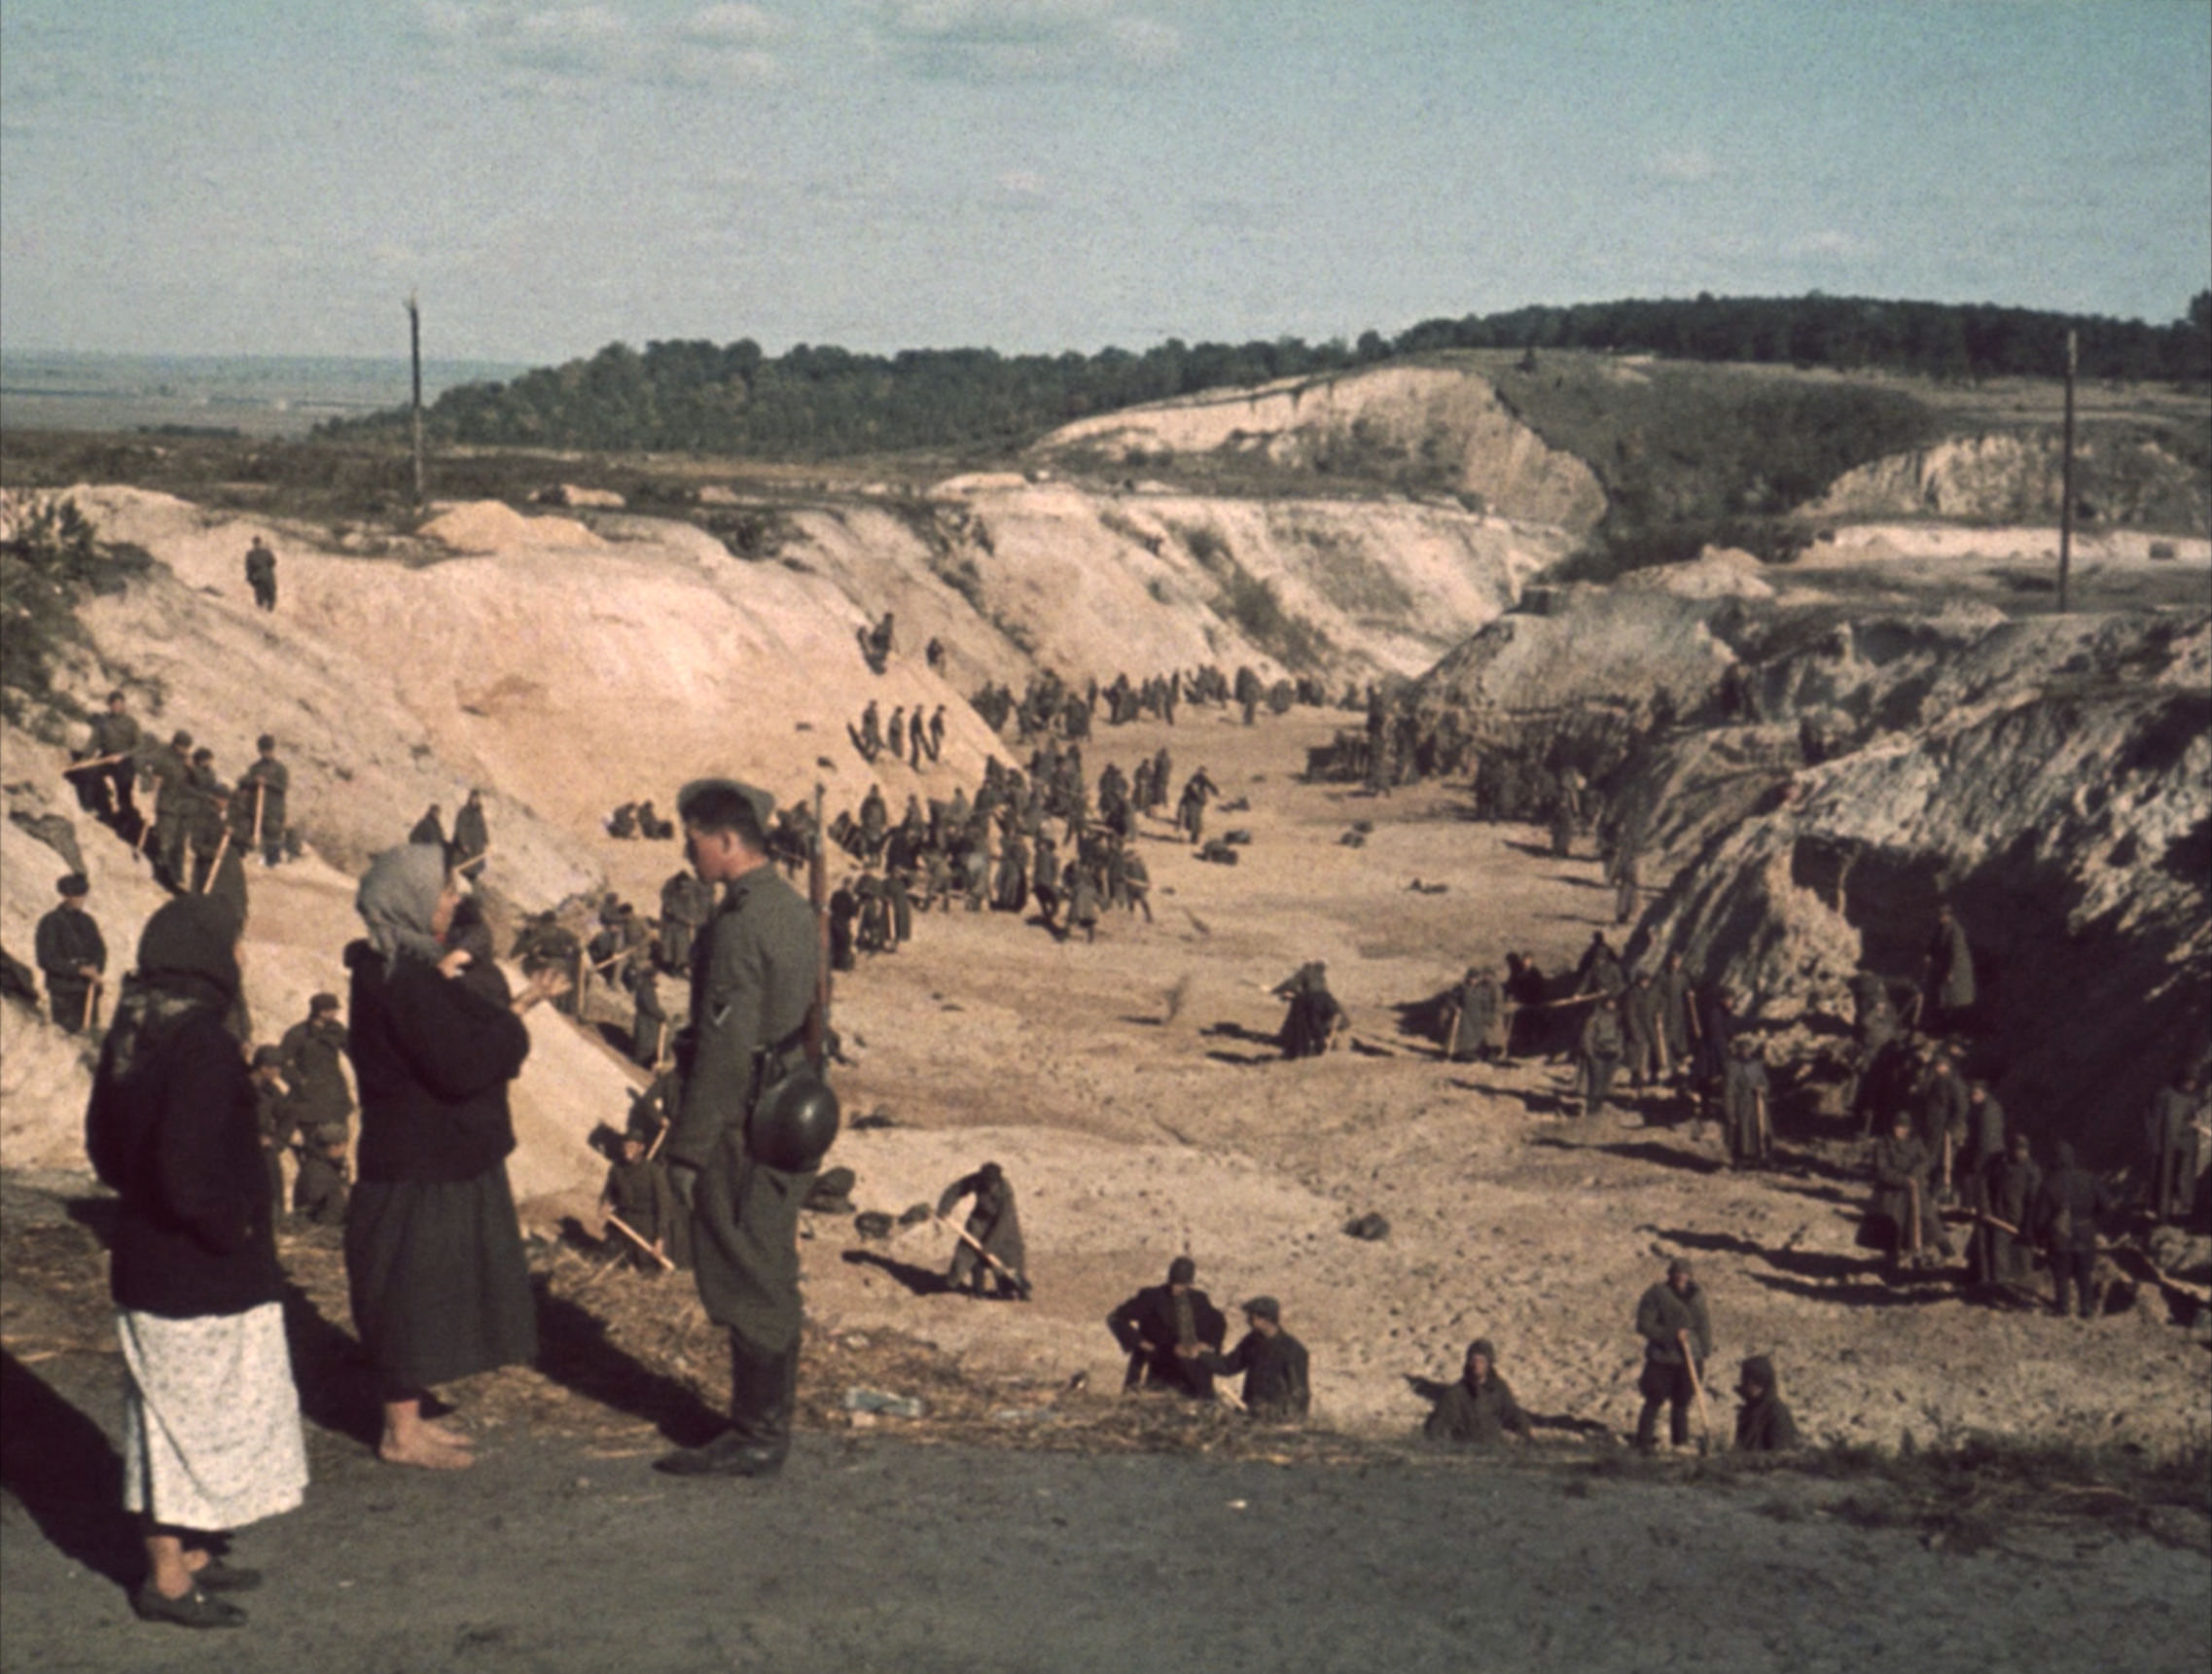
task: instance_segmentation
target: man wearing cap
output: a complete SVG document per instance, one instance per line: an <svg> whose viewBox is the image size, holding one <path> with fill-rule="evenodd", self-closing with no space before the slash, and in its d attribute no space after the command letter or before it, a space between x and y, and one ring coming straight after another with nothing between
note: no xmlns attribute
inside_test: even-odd
<svg viewBox="0 0 2212 1674"><path fill-rule="evenodd" d="M347 1049L347 1031L339 1016L340 1002L333 992L319 992L310 997L308 1017L289 1027L276 1050L283 1078L291 1088L294 1120L307 1140L317 1145L345 1142L354 1102L342 1064Z"/></svg>
<svg viewBox="0 0 2212 1674"><path fill-rule="evenodd" d="M1480 1338L1468 1345L1461 1378L1445 1390L1423 1426L1423 1436L1430 1441L1486 1446L1499 1444L1510 1435L1531 1441L1531 1428L1507 1383L1496 1371L1496 1351L1490 1338Z"/></svg>
<svg viewBox="0 0 2212 1674"><path fill-rule="evenodd" d="M1306 1417L1310 1405L1307 1352L1301 1341L1281 1329L1279 1304L1273 1297L1258 1296L1243 1303L1248 1332L1227 1355L1206 1348L1178 1346L1178 1355L1201 1365L1209 1373L1220 1375L1243 1373L1242 1403L1251 1417L1280 1423Z"/></svg>
<svg viewBox="0 0 2212 1674"><path fill-rule="evenodd" d="M959 1240L953 1252L946 1283L955 1292L967 1287L979 1299L988 1290L1000 1296L1021 1300L1026 1284L1025 1250L1011 1184L996 1161L986 1161L972 1173L950 1184L939 1197L937 1215L946 1220L963 1197L974 1198L965 1226L966 1237ZM1014 1276L1010 1279L996 1270L999 1266Z"/></svg>
<svg viewBox="0 0 2212 1674"><path fill-rule="evenodd" d="M107 953L98 926L85 907L89 882L81 874L72 873L57 880L58 905L40 918L35 929L35 959L46 979L51 1019L66 1033L79 1033L88 1025L92 992L102 979Z"/></svg>
<svg viewBox="0 0 2212 1674"><path fill-rule="evenodd" d="M671 1475L761 1477L775 1474L788 1454L802 1327L797 1233L799 1213L817 1174L771 1166L749 1150L746 1123L762 1091L805 1065L804 1030L816 991L820 949L813 912L772 863L767 843L775 804L766 790L716 778L685 785L678 798L688 858L700 879L724 895L695 947L689 1022L678 1042L683 1092L664 1146L672 1188L693 1218L695 1276L707 1316L730 1332L732 1364L731 1429L706 1444L668 1455L657 1467Z"/></svg>
<svg viewBox="0 0 2212 1674"><path fill-rule="evenodd" d="M142 736L138 722L127 713L125 695L119 690L108 694L105 713L93 718L90 725L90 754L101 766L89 769L83 782L91 792L100 816L128 841L135 841L141 828L133 798Z"/></svg>
<svg viewBox="0 0 2212 1674"><path fill-rule="evenodd" d="M1200 1400L1212 1399L1212 1374L1196 1351L1221 1349L1226 1336L1227 1318L1195 1284L1195 1264L1189 1256L1179 1256L1171 1263L1165 1284L1142 1289L1108 1316L1107 1327L1129 1359L1124 1388L1161 1387Z"/></svg>
<svg viewBox="0 0 2212 1674"><path fill-rule="evenodd" d="M258 841L266 867L275 867L282 860L286 819L286 801L289 780L288 769L275 754L276 741L273 735L265 733L257 739L257 760L242 773L233 808L234 820L243 837L245 847Z"/></svg>
<svg viewBox="0 0 2212 1674"><path fill-rule="evenodd" d="M1678 1257L1668 1264L1664 1280L1650 1287L1641 1298L1635 1315L1635 1331L1647 1340L1645 1363L1638 1384L1643 1401L1636 1433L1636 1447L1648 1453L1656 1448L1656 1414L1663 1404L1670 1407L1670 1441L1678 1447L1689 1442L1689 1411L1704 1363L1711 1351L1711 1329L1705 1295L1694 1278L1690 1262Z"/></svg>
<svg viewBox="0 0 2212 1674"><path fill-rule="evenodd" d="M1779 1397L1778 1382L1770 1358L1756 1355L1741 1362L1737 1393L1742 1403L1736 1419L1735 1443L1736 1451L1763 1452L1793 1450L1801 1443L1792 1414Z"/></svg>
<svg viewBox="0 0 2212 1674"><path fill-rule="evenodd" d="M155 815L151 835L151 852L158 876L166 885L181 892L185 881L184 863L188 813L192 798L192 735L181 730L173 734L168 748L152 752L145 766L156 787Z"/></svg>
<svg viewBox="0 0 2212 1674"><path fill-rule="evenodd" d="M1970 1276L1975 1283L2002 1292L2028 1285L2033 1279L2032 1223L2044 1176L2033 1158L2028 1135L2016 1131L2010 1136L2005 1154L1988 1161L1972 1183L1969 1204L1978 1216L1970 1246Z"/></svg>
<svg viewBox="0 0 2212 1674"><path fill-rule="evenodd" d="M1937 922L1925 957L1925 984L1921 1026L1934 1033L1962 1028L1968 1021L1978 996L1974 959L1964 932L1947 901L1939 908Z"/></svg>

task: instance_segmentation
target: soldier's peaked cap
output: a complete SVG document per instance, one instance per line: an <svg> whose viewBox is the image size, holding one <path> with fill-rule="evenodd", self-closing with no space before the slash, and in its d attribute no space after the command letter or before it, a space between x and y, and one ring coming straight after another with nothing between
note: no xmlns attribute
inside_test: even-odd
<svg viewBox="0 0 2212 1674"><path fill-rule="evenodd" d="M89 894L89 880L81 873L71 873L59 878L56 885L59 895L68 898L82 898Z"/></svg>
<svg viewBox="0 0 2212 1674"><path fill-rule="evenodd" d="M695 801L703 795L723 791L733 792L745 801L752 811L757 831L764 837L770 828L776 808L773 795L760 788L730 778L708 778L689 782L678 791L677 807L680 819L690 819Z"/></svg>

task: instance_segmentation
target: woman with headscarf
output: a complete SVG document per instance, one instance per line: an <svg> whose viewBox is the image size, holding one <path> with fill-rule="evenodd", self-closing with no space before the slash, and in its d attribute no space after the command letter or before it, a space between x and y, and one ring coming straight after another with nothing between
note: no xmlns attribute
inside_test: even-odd
<svg viewBox="0 0 2212 1674"><path fill-rule="evenodd" d="M239 1625L245 1614L214 1593L256 1585L259 1573L228 1565L220 1554L228 1531L301 1505L306 1478L304 1444L282 1316L283 1278L273 1244L273 1204L259 1133L252 1077L224 1019L238 994L237 923L225 906L202 895L169 901L149 919L106 1041L87 1113L87 1147L96 1172L119 1195L110 1278L126 1375L124 1421L125 1507L140 1515L150 1573L131 1600L141 1619L197 1628Z"/></svg>
<svg viewBox="0 0 2212 1674"><path fill-rule="evenodd" d="M344 1242L354 1325L379 1378L383 1419L378 1456L390 1463L454 1470L473 1463L466 1436L422 1416L431 1387L536 1355L534 1304L504 1160L515 1145L507 1089L530 1049L521 1015L562 985L557 973L541 973L512 1001L495 965L472 962L466 981L445 941L463 894L440 844L410 844L375 857L356 898L368 936L345 949L351 982L349 1050L360 1089L361 1135Z"/></svg>

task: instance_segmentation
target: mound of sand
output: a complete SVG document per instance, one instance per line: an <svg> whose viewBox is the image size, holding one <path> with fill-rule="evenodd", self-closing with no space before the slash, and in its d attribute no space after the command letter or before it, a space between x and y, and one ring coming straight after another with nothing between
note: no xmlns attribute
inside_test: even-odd
<svg viewBox="0 0 2212 1674"><path fill-rule="evenodd" d="M417 529L419 538L461 553L489 553L537 549L595 549L604 544L588 527L574 519L553 516L525 516L499 501L476 501L451 506L432 516ZM571 505L592 503L564 498L550 503Z"/></svg>
<svg viewBox="0 0 2212 1674"><path fill-rule="evenodd" d="M1113 412L1065 426L1034 445L1033 454L1052 462L1097 458L1110 464L1140 465L1158 455L1253 456L1287 471L1393 480L1410 470L1432 480L1441 469L1445 486L1479 495L1506 517L1584 531L1595 525L1605 512L1605 497L1595 476L1580 458L1548 445L1503 405L1490 382L1469 370L1390 366L1315 379L1288 379L1253 390L1219 390Z"/></svg>

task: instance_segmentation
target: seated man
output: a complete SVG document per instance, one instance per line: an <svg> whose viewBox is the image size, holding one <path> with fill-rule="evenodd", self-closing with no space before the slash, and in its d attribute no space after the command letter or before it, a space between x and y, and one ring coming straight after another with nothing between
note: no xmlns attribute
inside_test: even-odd
<svg viewBox="0 0 2212 1674"><path fill-rule="evenodd" d="M1303 1344L1281 1328L1279 1303L1271 1297L1260 1296L1244 1303L1248 1333L1227 1356L1201 1348L1178 1349L1178 1353L1196 1360L1209 1372L1221 1375L1244 1373L1242 1400L1246 1410L1256 1418L1278 1422L1304 1418L1309 1410L1308 1356Z"/></svg>
<svg viewBox="0 0 2212 1674"><path fill-rule="evenodd" d="M1800 1442L1792 1415L1779 1397L1777 1380L1770 1359L1759 1355L1742 1361L1737 1392L1743 1403L1737 1417L1735 1446L1737 1451L1779 1451L1795 1449Z"/></svg>
<svg viewBox="0 0 2212 1674"><path fill-rule="evenodd" d="M1472 1341L1466 1353L1461 1379L1445 1389L1423 1426L1423 1436L1430 1441L1485 1446L1498 1444L1509 1435L1531 1440L1530 1426L1506 1381L1495 1371L1495 1349L1489 1338Z"/></svg>
<svg viewBox="0 0 2212 1674"><path fill-rule="evenodd" d="M1180 1348L1220 1350L1225 1339L1227 1320L1203 1291L1195 1288L1195 1263L1185 1255L1172 1261L1165 1284L1142 1289L1108 1316L1107 1326L1129 1360L1124 1388L1166 1388L1198 1400L1212 1399L1212 1372L1196 1355L1178 1354Z"/></svg>

